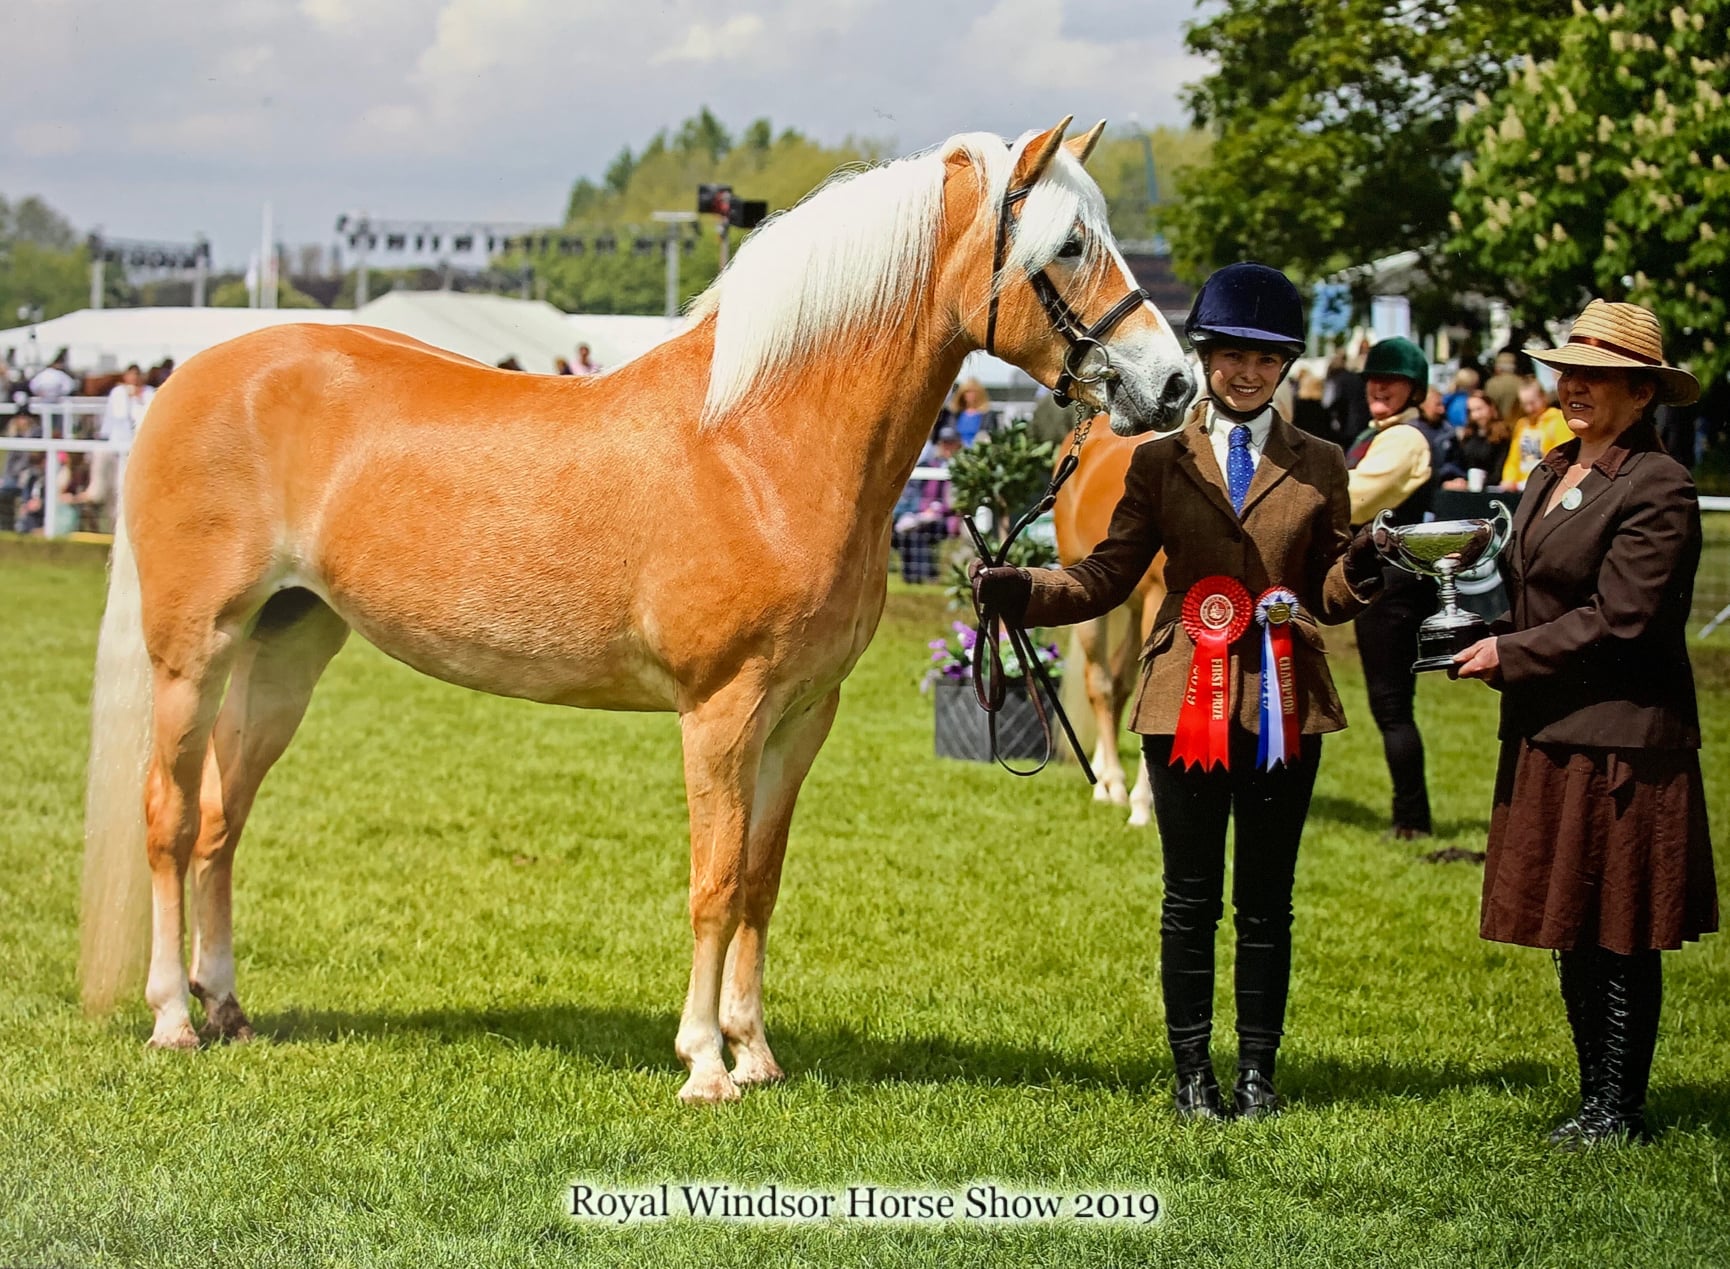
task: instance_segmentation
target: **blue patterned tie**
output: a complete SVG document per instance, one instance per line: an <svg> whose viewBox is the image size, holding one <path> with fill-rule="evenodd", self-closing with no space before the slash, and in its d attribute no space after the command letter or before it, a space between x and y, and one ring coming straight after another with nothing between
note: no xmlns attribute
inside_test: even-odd
<svg viewBox="0 0 1730 1269"><path fill-rule="evenodd" d="M1251 431L1246 424L1237 424L1231 430L1229 437L1229 448L1226 472L1230 497L1235 511L1241 515L1244 502L1254 474L1254 463L1250 449Z"/></svg>

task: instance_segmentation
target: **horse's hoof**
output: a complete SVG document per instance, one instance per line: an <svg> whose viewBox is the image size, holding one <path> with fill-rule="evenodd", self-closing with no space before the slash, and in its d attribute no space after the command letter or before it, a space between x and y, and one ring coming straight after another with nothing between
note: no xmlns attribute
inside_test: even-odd
<svg viewBox="0 0 1730 1269"><path fill-rule="evenodd" d="M246 1015L235 999L231 996L213 1004L204 1000L207 1025L204 1034L210 1039L233 1043L245 1043L255 1038L255 1034Z"/></svg>
<svg viewBox="0 0 1730 1269"><path fill-rule="evenodd" d="M732 1072L733 1082L740 1087L758 1086L781 1082L787 1077L772 1056L763 1057L747 1054L738 1058Z"/></svg>
<svg viewBox="0 0 1730 1269"><path fill-rule="evenodd" d="M1093 800L1097 802L1107 802L1111 801L1111 796L1110 791L1105 783L1101 782L1095 784L1093 790Z"/></svg>
<svg viewBox="0 0 1730 1269"><path fill-rule="evenodd" d="M1135 808L1131 813L1127 821L1127 826L1134 828L1147 827L1151 822L1151 813L1145 808Z"/></svg>
<svg viewBox="0 0 1730 1269"><path fill-rule="evenodd" d="M189 1051L198 1049L200 1045L199 1038L189 1022L183 1022L166 1028L159 1026L153 1033L146 1047L154 1049L177 1051Z"/></svg>
<svg viewBox="0 0 1730 1269"><path fill-rule="evenodd" d="M693 1073L678 1093L679 1101L689 1105L716 1104L741 1100L741 1093L734 1079L726 1070L700 1075Z"/></svg>

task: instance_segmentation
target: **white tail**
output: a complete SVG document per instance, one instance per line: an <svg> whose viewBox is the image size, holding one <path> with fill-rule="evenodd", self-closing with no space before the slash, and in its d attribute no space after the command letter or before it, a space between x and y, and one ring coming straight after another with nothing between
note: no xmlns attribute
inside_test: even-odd
<svg viewBox="0 0 1730 1269"><path fill-rule="evenodd" d="M122 515L117 515L106 607L100 630L93 694L91 745L87 777L80 975L85 1008L94 1013L112 1008L122 995L141 986L149 948L150 883L145 851L144 783L149 754L153 708L152 670L143 640L140 585Z"/></svg>

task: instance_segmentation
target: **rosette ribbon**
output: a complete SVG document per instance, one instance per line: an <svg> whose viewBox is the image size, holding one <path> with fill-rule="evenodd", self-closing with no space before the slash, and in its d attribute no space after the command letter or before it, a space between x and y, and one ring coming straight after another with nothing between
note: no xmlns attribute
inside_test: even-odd
<svg viewBox="0 0 1730 1269"><path fill-rule="evenodd" d="M1217 766L1229 770L1229 732L1232 715L1231 698L1230 645L1244 634L1253 616L1250 595L1241 583L1222 574L1200 580L1187 591L1182 610L1182 624L1195 645L1187 685L1169 760L1174 767L1196 762L1205 771Z"/></svg>
<svg viewBox="0 0 1730 1269"><path fill-rule="evenodd" d="M1275 587L1264 592L1255 603L1255 619L1262 629L1262 665L1257 765L1264 770L1289 762L1297 756L1300 743L1299 721L1295 685L1291 623L1300 611L1297 597L1287 589Z"/></svg>

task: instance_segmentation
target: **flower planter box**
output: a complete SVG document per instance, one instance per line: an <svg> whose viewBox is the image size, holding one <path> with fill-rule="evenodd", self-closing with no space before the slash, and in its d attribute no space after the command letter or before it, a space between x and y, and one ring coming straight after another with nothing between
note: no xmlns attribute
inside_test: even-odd
<svg viewBox="0 0 1730 1269"><path fill-rule="evenodd" d="M992 758L987 714L979 707L971 681L944 680L934 683L935 711L935 753L940 757L989 762ZM1024 681L1010 682L1003 705L997 716L999 755L1013 759L1037 759L1044 754L1044 736Z"/></svg>

